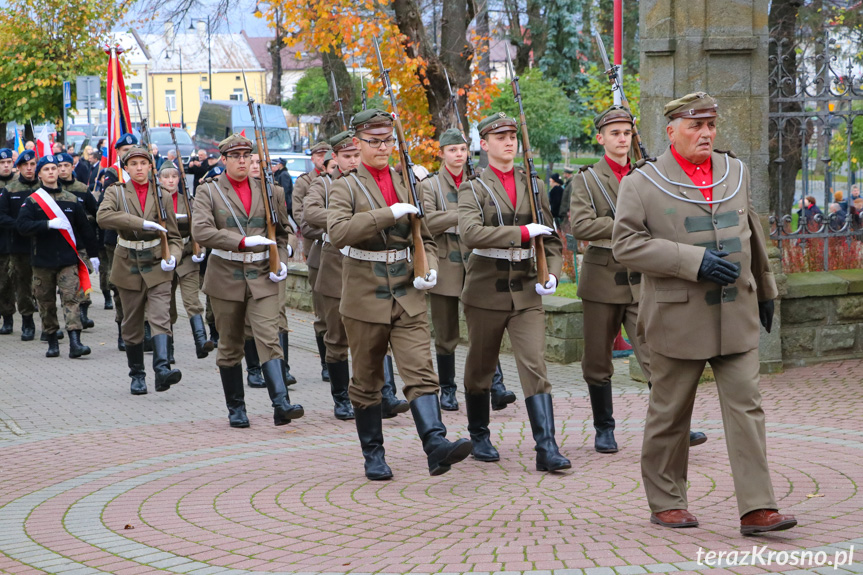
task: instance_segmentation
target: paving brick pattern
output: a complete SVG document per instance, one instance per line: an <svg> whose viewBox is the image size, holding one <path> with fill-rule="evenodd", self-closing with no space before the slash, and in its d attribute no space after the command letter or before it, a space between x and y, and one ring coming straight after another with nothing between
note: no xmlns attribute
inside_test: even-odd
<svg viewBox="0 0 863 575"><path fill-rule="evenodd" d="M184 379L167 393L155 393L149 372L150 395L130 396L124 355L115 349L116 328L96 295L91 315L98 325L82 337L94 350L88 358L69 361L64 339L61 359L44 359L44 343L19 341L19 331L0 340L0 572L81 574L196 573L529 573L533 575L632 575L669 572L752 573L863 573L863 497L858 492L863 426L863 362L842 362L792 370L762 380L773 481L783 511L798 515L798 529L758 538L741 537L715 386L704 384L696 402L694 427L708 432L710 440L690 453L690 508L701 520L701 528L674 531L650 525L638 464L648 390L627 377L626 360L616 360L615 397L619 454L594 453L591 415L578 365L551 365L559 444L573 462L573 470L553 475L535 472L533 442L522 400L492 417L491 435L503 458L494 464L465 461L443 476L429 477L421 446L409 414L385 422L387 458L397 477L391 482L367 482L353 423L334 420L327 384L320 382L320 364L308 314L291 313L291 368L301 382L291 389L292 400L306 406L306 417L286 427L273 427L266 390L246 390L252 428L229 429L214 357L197 361L185 317L178 322L176 354ZM751 550L756 543L775 551L809 550L833 552L857 546L855 563L841 567L770 565L710 567L697 563L698 551ZM464 406L458 413L443 413L451 437L467 437ZM512 356L501 357L507 382L521 397ZM464 349L459 350L457 366L464 365Z"/></svg>

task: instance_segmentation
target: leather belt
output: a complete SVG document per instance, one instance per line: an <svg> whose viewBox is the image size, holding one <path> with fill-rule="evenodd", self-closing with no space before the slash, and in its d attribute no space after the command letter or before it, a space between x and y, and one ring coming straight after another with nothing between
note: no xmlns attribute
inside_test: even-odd
<svg viewBox="0 0 863 575"><path fill-rule="evenodd" d="M345 246L339 251L345 256L358 260L376 262L384 262L388 264L407 259L410 260L410 256L409 249L380 251L372 251L356 249L349 246Z"/></svg>
<svg viewBox="0 0 863 575"><path fill-rule="evenodd" d="M472 253L476 255L497 259L504 259L513 262L518 262L535 257L535 247L529 249L516 248L504 249L487 248L485 249L473 249Z"/></svg>
<svg viewBox="0 0 863 575"><path fill-rule="evenodd" d="M262 252L252 253L254 252L235 252L218 249L212 249L211 254L226 260L248 263L261 261L269 259L269 250Z"/></svg>
<svg viewBox="0 0 863 575"><path fill-rule="evenodd" d="M604 239L600 240L594 240L589 242L589 246L607 249L612 249L613 243L611 239Z"/></svg>
<svg viewBox="0 0 863 575"><path fill-rule="evenodd" d="M160 245L161 239L148 240L142 241L130 241L126 240L121 237L118 237L117 244L128 249L138 251L149 249Z"/></svg>

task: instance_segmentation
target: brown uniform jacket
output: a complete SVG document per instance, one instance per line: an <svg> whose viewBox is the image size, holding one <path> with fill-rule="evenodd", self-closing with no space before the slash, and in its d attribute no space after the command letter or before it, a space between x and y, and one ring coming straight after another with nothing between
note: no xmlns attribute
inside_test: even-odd
<svg viewBox="0 0 863 575"><path fill-rule="evenodd" d="M147 196L144 210L141 209L140 203L132 182L128 181L124 184L114 184L106 189L103 200L97 213L97 224L103 229L115 230L120 238L129 241L147 241L159 239L159 232L143 229L144 220L157 222L157 207L151 183L151 191ZM141 291L172 280L175 271L166 272L161 269L161 249L159 245L142 250L132 250L118 244L115 251L109 281L120 288L135 291ZM182 256L183 246L169 191L163 191L162 202L164 206L167 218L164 223L169 241L170 252L179 266Z"/></svg>
<svg viewBox="0 0 863 575"><path fill-rule="evenodd" d="M316 239L305 236L306 231L303 229L304 223L304 200L312 183L321 176L315 168L313 171L305 173L299 176L294 185L292 200L292 211L294 219L303 234L303 253L310 267L318 267L320 248L320 242L314 249L315 253L311 254ZM318 239L321 231L318 231Z"/></svg>
<svg viewBox="0 0 863 575"><path fill-rule="evenodd" d="M184 277L194 271L200 271L200 264L193 262L191 258L194 254L192 249L191 232L191 220L189 216L189 210L186 198L182 192L177 191L177 206L176 211L178 228L184 244L182 260L177 265L176 272L179 277ZM194 201L192 207L194 210Z"/></svg>
<svg viewBox="0 0 863 575"><path fill-rule="evenodd" d="M643 278L638 327L652 350L669 357L684 359L703 359L745 352L759 347L760 328L757 302L776 298L777 288L769 264L761 223L752 206L748 168L735 158L714 151L712 158L713 183L719 182L728 169L728 177L713 189L713 207L685 202L681 198L704 201L704 197L698 189L687 188L666 182L660 174L673 181L693 185L668 149L652 166L644 165L624 178L621 185L613 235L615 257L629 268L642 272ZM712 282L698 280L698 273L706 248L730 252L726 260L740 265L740 276L735 283L723 288ZM676 196L671 198L659 186Z"/></svg>
<svg viewBox="0 0 863 575"><path fill-rule="evenodd" d="M395 219L374 179L362 163L358 169L337 179L331 191L328 212L328 233L334 246L340 249L346 246L369 251L401 250L413 246L409 217ZM412 259L389 263L364 261L348 257L344 257L342 276L343 286L340 309L343 316L371 323L391 323L393 297L412 318L427 311L425 293L414 288L413 281L415 276ZM438 263L436 246L423 218L421 232L429 267L437 271ZM391 169L393 184L400 202L411 203L410 193L399 176Z"/></svg>
<svg viewBox="0 0 863 575"><path fill-rule="evenodd" d="M313 289L317 292L328 297L340 299L342 290L342 260L343 256L339 250L329 241L324 242L321 236L321 246L319 262L319 272ZM312 229L327 230L327 224L329 196L334 182L330 176L316 178L306 194L303 204L303 213L304 225ZM338 179L338 170L332 175ZM304 226L303 230L304 238L306 233Z"/></svg>
<svg viewBox="0 0 863 575"><path fill-rule="evenodd" d="M239 245L244 236L241 226L247 236L259 235L266 236L266 212L261 190L261 180L249 178L252 199L250 213L247 215L242 203L225 174L202 180L196 191L193 209L192 234L201 246L235 252L239 251ZM212 254L209 258L202 290L208 295L231 301L244 301L247 285L253 298L258 299L277 294L284 286L269 279L270 263L268 259L255 262L230 261ZM276 226L276 238L280 261L285 263L288 257L287 245L295 246L295 237L289 224L283 188L275 186L274 197L278 219ZM257 246L245 249L245 252L268 252L268 246Z"/></svg>
<svg viewBox="0 0 863 575"><path fill-rule="evenodd" d="M439 271L437 285L429 291L441 296L460 297L464 286L465 267L470 251L463 243L458 234L446 231L458 227L458 190L450 173L443 166L440 172L422 181L420 185L426 216L426 223L430 232L434 237L438 252L439 262Z"/></svg>
<svg viewBox="0 0 863 575"><path fill-rule="evenodd" d="M571 180L572 193L570 206L571 232L577 240L608 244L608 248L590 244L585 253L578 284L577 295L584 300L613 304L630 304L638 301L641 275L628 270L612 256L611 242L619 184L619 182L604 156L598 163L582 168Z"/></svg>
<svg viewBox="0 0 863 575"><path fill-rule="evenodd" d="M516 206L513 207L503 185L489 167L479 178L463 182L459 189L459 224L462 240L467 249L484 248L508 249L513 248L531 248L532 240L521 244L521 226L532 222L528 181L524 171L516 167ZM541 296L536 293L537 274L534 258L515 262L472 254L468 260L465 285L461 296L463 303L480 308L498 310L520 310L542 305ZM549 272L559 278L562 266L562 244L557 233L543 237ZM539 181L540 195L545 225L553 226L553 221L543 183Z"/></svg>

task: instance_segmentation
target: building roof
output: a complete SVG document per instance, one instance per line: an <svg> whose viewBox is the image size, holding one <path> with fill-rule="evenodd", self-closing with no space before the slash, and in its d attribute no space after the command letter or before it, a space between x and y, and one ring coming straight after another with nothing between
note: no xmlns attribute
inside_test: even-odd
<svg viewBox="0 0 863 575"><path fill-rule="evenodd" d="M506 44L509 42L505 39L493 38L490 41L489 56L489 62L507 62L506 49ZM516 57L517 47L515 44L510 43L510 54L513 59Z"/></svg>
<svg viewBox="0 0 863 575"><path fill-rule="evenodd" d="M143 66L148 64L150 56L144 43L140 41L138 35L134 31L130 32L112 32L109 40L107 44L120 46L124 50L122 58L132 66Z"/></svg>
<svg viewBox="0 0 863 575"><path fill-rule="evenodd" d="M282 71L299 71L322 66L322 62L318 53L307 53L303 43L299 43L294 47L283 46L280 52L282 67ZM272 71L272 59L268 50L268 45L274 39L271 37L250 37L243 32L244 37L256 57L258 62L261 67L268 71Z"/></svg>
<svg viewBox="0 0 863 575"><path fill-rule="evenodd" d="M264 70L242 33L215 33L211 35L211 45L208 51L207 34L195 30L185 33L169 34L147 34L141 35L151 55L152 73L160 74L171 73L179 73L181 68L180 59L182 55L182 71L208 73L208 57L211 56L213 73L226 72L252 71L259 72Z"/></svg>

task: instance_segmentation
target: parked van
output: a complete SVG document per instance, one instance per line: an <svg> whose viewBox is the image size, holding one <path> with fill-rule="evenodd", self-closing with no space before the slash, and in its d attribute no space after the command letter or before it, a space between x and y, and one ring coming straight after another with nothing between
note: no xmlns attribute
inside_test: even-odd
<svg viewBox="0 0 863 575"><path fill-rule="evenodd" d="M195 144L198 149L204 149L209 153L218 153L218 143L231 134L245 132L245 136L255 142L254 124L250 115L248 103L243 101L215 101L209 100L202 103L196 126ZM286 157L293 152L293 142L283 110L280 106L261 104L261 115L271 158Z"/></svg>

